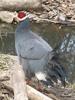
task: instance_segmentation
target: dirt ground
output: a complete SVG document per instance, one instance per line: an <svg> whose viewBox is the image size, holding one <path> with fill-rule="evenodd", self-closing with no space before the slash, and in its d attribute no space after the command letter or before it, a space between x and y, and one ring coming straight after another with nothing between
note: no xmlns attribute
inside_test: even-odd
<svg viewBox="0 0 75 100"><path fill-rule="evenodd" d="M10 80L10 73L11 65L13 61L9 55L0 54L0 100L13 100L14 96L13 88L10 83L11 83ZM52 98L54 99L52 100L75 100L75 91L74 87L75 89L74 85L69 85L64 88L60 86L51 87L47 89L46 87L42 86L42 90L41 91L38 87L38 84L35 82L31 82L30 85L35 88L39 90L39 91Z"/></svg>

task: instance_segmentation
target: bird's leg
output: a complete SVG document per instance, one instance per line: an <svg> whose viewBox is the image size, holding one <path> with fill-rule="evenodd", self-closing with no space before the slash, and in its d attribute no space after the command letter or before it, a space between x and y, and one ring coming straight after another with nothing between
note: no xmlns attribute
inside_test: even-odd
<svg viewBox="0 0 75 100"><path fill-rule="evenodd" d="M42 81L41 83L38 79L38 90L42 92L43 90L43 86Z"/></svg>
<svg viewBox="0 0 75 100"><path fill-rule="evenodd" d="M32 85L32 80L26 77L26 82L28 85Z"/></svg>
<svg viewBox="0 0 75 100"><path fill-rule="evenodd" d="M42 92L43 90L43 86L42 82L35 77L33 79L32 77L32 82L34 87L39 91ZM34 85L34 83L35 83L35 84Z"/></svg>

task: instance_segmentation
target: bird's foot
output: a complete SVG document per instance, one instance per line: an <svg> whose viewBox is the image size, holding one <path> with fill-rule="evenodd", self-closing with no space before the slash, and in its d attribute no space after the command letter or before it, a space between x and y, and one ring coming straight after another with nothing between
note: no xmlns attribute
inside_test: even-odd
<svg viewBox="0 0 75 100"><path fill-rule="evenodd" d="M31 85L32 83L31 79L26 79L26 84Z"/></svg>

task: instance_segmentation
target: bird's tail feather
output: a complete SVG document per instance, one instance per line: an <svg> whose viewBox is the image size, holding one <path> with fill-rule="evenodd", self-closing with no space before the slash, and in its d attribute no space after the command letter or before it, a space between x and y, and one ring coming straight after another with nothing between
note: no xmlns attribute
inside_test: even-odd
<svg viewBox="0 0 75 100"><path fill-rule="evenodd" d="M69 39L71 35L69 32L68 34L66 34L61 42L54 48L52 52L50 52L50 55L53 55L51 56L50 57L49 63L47 69L47 73L49 78L50 76L50 79L56 82L57 82L59 79L64 86L65 86L68 81L67 80L67 73L64 66L62 66L62 64L60 62L60 57L62 54L61 55L62 51L61 53L60 48L63 42L65 42L65 38L66 40L70 40ZM67 42L66 43L67 45Z"/></svg>
<svg viewBox="0 0 75 100"><path fill-rule="evenodd" d="M66 77L67 77L65 69L62 65L54 60L51 60L48 65L46 69L47 73L47 75L46 79L49 80L50 78L51 81L50 83L53 84L51 82L53 82L54 85L54 83L58 83L58 82L62 83L63 86L67 85L66 84Z"/></svg>

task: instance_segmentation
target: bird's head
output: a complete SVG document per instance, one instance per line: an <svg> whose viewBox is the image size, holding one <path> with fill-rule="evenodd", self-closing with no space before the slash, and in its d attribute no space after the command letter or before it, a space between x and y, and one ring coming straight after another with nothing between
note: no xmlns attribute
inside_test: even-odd
<svg viewBox="0 0 75 100"><path fill-rule="evenodd" d="M27 14L25 14L27 13L23 11L19 11L17 15L17 22L19 22L17 29L18 30L20 31L29 29L30 27L30 22L29 24L30 20Z"/></svg>
<svg viewBox="0 0 75 100"><path fill-rule="evenodd" d="M26 20L28 17L29 16L25 13L27 12L21 11L19 11L17 15L17 21L20 22Z"/></svg>

